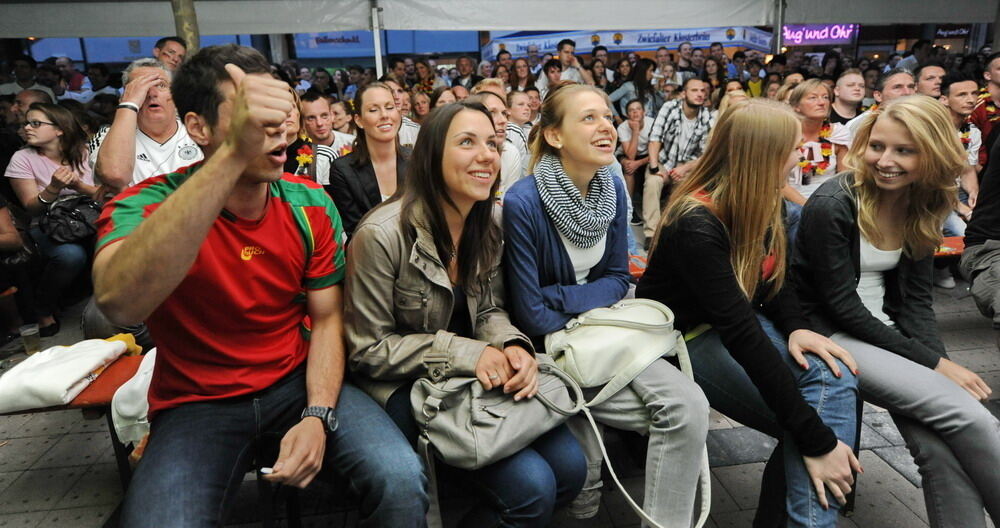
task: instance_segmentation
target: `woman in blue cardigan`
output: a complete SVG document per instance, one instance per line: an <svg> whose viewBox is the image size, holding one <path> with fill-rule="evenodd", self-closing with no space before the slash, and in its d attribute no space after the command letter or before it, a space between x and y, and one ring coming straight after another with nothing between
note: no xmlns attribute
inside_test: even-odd
<svg viewBox="0 0 1000 528"><path fill-rule="evenodd" d="M561 329L572 318L588 310L617 303L626 295L629 285L626 244L628 224L627 199L623 182L611 176L606 166L613 163L617 136L607 95L593 87L571 84L550 89L531 141L533 175L514 184L505 196L503 217L505 246L504 267L511 305L509 310L517 326L540 345L546 335ZM629 386L591 410L597 420L604 424L649 435L646 469L644 511L663 526L690 526L708 423L708 402L697 385L662 358L638 375ZM570 508L570 514L580 519L597 515L600 499L601 453L584 419L569 422L587 453L588 473L584 490ZM585 389L586 397L593 397L602 387Z"/></svg>

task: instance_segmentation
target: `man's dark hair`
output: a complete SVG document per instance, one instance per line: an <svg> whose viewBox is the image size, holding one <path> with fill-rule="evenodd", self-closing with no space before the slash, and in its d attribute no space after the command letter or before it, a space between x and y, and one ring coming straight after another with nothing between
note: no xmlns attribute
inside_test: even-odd
<svg viewBox="0 0 1000 528"><path fill-rule="evenodd" d="M43 63L39 65L36 69L37 72L45 71L53 74L57 76L57 77L61 77L61 72L57 67L52 64L47 63L43 62Z"/></svg>
<svg viewBox="0 0 1000 528"><path fill-rule="evenodd" d="M744 59L746 58L746 54L741 50L740 51L736 51L733 55L733 60L740 59Z"/></svg>
<svg viewBox="0 0 1000 528"><path fill-rule="evenodd" d="M179 37L175 36L170 36L161 38L155 43L154 48L158 49L162 49L167 42L175 42L187 50L187 44L184 40Z"/></svg>
<svg viewBox="0 0 1000 528"><path fill-rule="evenodd" d="M597 54L598 51L602 51L608 52L608 49L603 45L598 45L593 47L591 54L592 56Z"/></svg>
<svg viewBox="0 0 1000 528"><path fill-rule="evenodd" d="M91 68L98 70L101 74L106 76L110 76L110 71L107 65L103 63L88 63L88 69Z"/></svg>
<svg viewBox="0 0 1000 528"><path fill-rule="evenodd" d="M905 74L916 80L914 74L907 69L896 67L882 74L878 79L874 88L874 91L883 91L888 79L896 75Z"/></svg>
<svg viewBox="0 0 1000 528"><path fill-rule="evenodd" d="M709 47L710 49L717 46L719 47L723 47L722 43L720 42L712 42Z"/></svg>
<svg viewBox="0 0 1000 528"><path fill-rule="evenodd" d="M574 40L570 39L563 39L557 43L556 49L557 51L561 51L562 50L564 46L569 45L573 46L575 50L576 44Z"/></svg>
<svg viewBox="0 0 1000 528"><path fill-rule="evenodd" d="M320 100L326 100L326 96L317 90L309 89L300 96L300 101L304 103L305 102L314 102Z"/></svg>
<svg viewBox="0 0 1000 528"><path fill-rule="evenodd" d="M404 64L405 66L405 61L401 58L399 57L389 58L389 68L390 70L394 69L397 64Z"/></svg>
<svg viewBox="0 0 1000 528"><path fill-rule="evenodd" d="M689 84L694 81L703 82L705 82L699 77L686 77L683 82L681 87L681 91L682 91L686 90Z"/></svg>
<svg viewBox="0 0 1000 528"><path fill-rule="evenodd" d="M748 69L754 66L755 66L760 69L764 69L764 66L759 60L755 59L753 60L752 60L747 63L747 67Z"/></svg>
<svg viewBox="0 0 1000 528"><path fill-rule="evenodd" d="M29 55L17 55L11 59L10 63L13 67L17 62L25 62L33 69L37 69L37 61Z"/></svg>
<svg viewBox="0 0 1000 528"><path fill-rule="evenodd" d="M660 47L656 49L657 52L662 50L666 50L669 51L669 49L668 48L664 46L660 46Z"/></svg>
<svg viewBox="0 0 1000 528"><path fill-rule="evenodd" d="M787 60L786 55L782 53L783 54L778 54L773 56L771 60L768 64L779 64L784 66L787 65Z"/></svg>
<svg viewBox="0 0 1000 528"><path fill-rule="evenodd" d="M531 92L532 91L536 92L540 94L540 90L536 87L533 85L527 85L523 91L525 93Z"/></svg>
<svg viewBox="0 0 1000 528"><path fill-rule="evenodd" d="M512 55L508 50L504 49L499 51L496 55L496 59L499 61L502 55L506 55L510 57L512 57Z"/></svg>
<svg viewBox="0 0 1000 528"><path fill-rule="evenodd" d="M913 71L913 73L915 80L919 80L921 72L925 69L929 67L938 67L943 69L947 72L947 71L941 63L934 61L932 61L920 66Z"/></svg>
<svg viewBox="0 0 1000 528"><path fill-rule="evenodd" d="M911 53L915 53L919 50L932 45L931 41L924 39L920 39L915 42L911 48Z"/></svg>
<svg viewBox="0 0 1000 528"><path fill-rule="evenodd" d="M349 65L347 68L348 71L354 71L358 73L363 73L364 69L359 65Z"/></svg>
<svg viewBox="0 0 1000 528"><path fill-rule="evenodd" d="M986 57L983 63L983 66L988 69L991 63L995 60L1000 59L1000 51L992 53Z"/></svg>
<svg viewBox="0 0 1000 528"><path fill-rule="evenodd" d="M972 81L978 84L978 80L971 75L960 71L951 71L943 77L940 88L941 95L949 95L950 89L953 84Z"/></svg>
<svg viewBox="0 0 1000 528"><path fill-rule="evenodd" d="M226 63L240 67L246 74L272 74L270 65L263 55L255 49L234 44L227 44L203 48L183 64L175 73L171 86L171 92L179 115L182 119L187 113L192 112L203 117L211 125L216 125L218 118L218 108L225 98L218 87L222 82L232 80L225 68Z"/></svg>
<svg viewBox="0 0 1000 528"><path fill-rule="evenodd" d="M544 65L542 69L543 73L548 73L552 69L556 69L562 72L562 66L561 62L557 59L549 59Z"/></svg>

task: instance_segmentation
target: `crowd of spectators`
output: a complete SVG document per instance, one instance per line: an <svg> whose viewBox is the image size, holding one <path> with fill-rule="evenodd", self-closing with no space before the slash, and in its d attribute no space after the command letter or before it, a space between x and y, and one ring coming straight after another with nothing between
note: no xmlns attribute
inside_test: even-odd
<svg viewBox="0 0 1000 528"><path fill-rule="evenodd" d="M710 180L703 158L724 159L720 146L706 154L718 126L723 141L744 141L726 117L728 108L748 100L773 100L751 107L802 127L781 191L792 241L805 204L844 168L856 136L873 134L870 116L893 101L917 94L927 97L914 104L919 115L946 112L965 152L954 209L943 228L946 235L960 236L978 215L977 240L994 240L1000 197L980 198L980 184L1000 129L1000 55L985 47L970 55L957 55L921 39L904 56L891 55L884 61L852 57L838 50L811 56L795 49L771 57L752 49L728 53L720 42L701 49L689 43L648 53L611 53L601 45L582 56L572 40L562 40L555 53L542 55L532 46L523 58L504 50L488 61L462 55L448 68L427 57L389 57L385 74L358 65L340 69L300 67L294 60L268 67L293 102L269 157L281 160L284 170L320 185L336 206L341 224L325 236L354 240L368 213L400 193L414 173L429 180L411 186L406 208L455 182L433 182L442 161L425 159L442 133L433 124L472 111L489 115L499 182L490 192L501 207L509 195L512 210L523 210L522 218L504 218L507 244L567 244L554 234L543 241L511 239L513 226L535 235L548 217L576 218L584 214L557 198L537 195L525 178L550 178L553 192L573 194L558 183L565 163L593 164L594 159L574 159L582 145L539 134L567 127L563 116L583 110L553 96L610 105L608 116L582 115L601 137L590 143L614 153L611 164L595 165L589 175L606 187L593 197L609 210L601 232L580 233L581 241L599 243L596 250L571 254L558 271L573 269L575 258L599 258L607 247L640 254L639 245L653 246L670 219L660 219L665 199L692 177ZM27 56L14 58L0 80L0 159L6 174L0 186L0 256L27 250L34 265L0 263L1 344L13 340L21 322L38 322L43 337L59 333L61 308L89 297L95 238L57 239L43 226L53 203L80 194L101 204L115 197L115 207L131 207L122 197L150 196L159 186L174 194L189 169L218 151L227 131L218 125L239 115L240 109L226 108L217 89L213 98L174 86L174 74L185 65L186 44L177 37L158 40L149 57L134 61L123 70L119 89L105 64L89 64L82 73L71 60L57 56L40 63ZM596 513L600 477L589 472L576 507L582 518ZM84 318L90 333L106 333L114 327L92 301ZM544 288L585 285L588 274L552 278ZM935 271L934 284L947 288L956 286L948 268ZM623 269L605 269L623 289L629 281ZM552 271L531 261L522 278ZM316 200L313 186L293 198ZM977 298L984 313L993 316L993 306ZM628 426L641 432L655 424L644 422ZM996 286L989 282L978 294L985 298ZM128 329L145 333L141 317ZM482 230L492 237L493 229L484 215ZM530 301L521 299L514 309L529 310ZM521 326L544 323L521 316ZM528 332L533 339L557 328ZM135 244L115 246L138 254ZM265 68L254 54L247 62ZM605 238L614 221L614 240ZM178 108L198 109L179 116ZM626 229L627 220L642 230Z"/></svg>

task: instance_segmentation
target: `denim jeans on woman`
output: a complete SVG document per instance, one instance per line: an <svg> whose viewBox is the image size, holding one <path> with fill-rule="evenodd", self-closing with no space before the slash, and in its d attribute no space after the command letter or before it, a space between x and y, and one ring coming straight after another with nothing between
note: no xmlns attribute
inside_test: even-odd
<svg viewBox="0 0 1000 528"><path fill-rule="evenodd" d="M954 382L940 373L893 353L866 343L844 333L836 333L831 338L850 352L858 364L860 389L862 398L890 411L921 473L929 523L932 528L986 528L984 507L996 521L1000 519L1000 423L987 408Z"/></svg>
<svg viewBox="0 0 1000 528"><path fill-rule="evenodd" d="M451 467L443 463L434 464L440 481L453 480L476 488L485 499L473 507L456 526L465 527L545 527L549 525L555 509L566 505L581 491L586 471L586 463L579 445L566 426L562 425L542 435L529 446L517 453L483 468L467 471ZM386 411L406 437L415 445L419 431L412 414L410 399L411 383L395 391L386 404Z"/></svg>
<svg viewBox="0 0 1000 528"><path fill-rule="evenodd" d="M642 507L649 516L664 526L691 526L695 512L694 508L708 427L709 404L701 389L675 366L665 360L657 360L644 370L627 386L610 398L591 409L596 422L619 429L637 432L648 437L645 471L645 483ZM580 415L571 419L570 426L587 455L588 471L585 489L600 489L602 454L591 427L585 416ZM584 396L590 401L604 386L584 389Z"/></svg>
<svg viewBox="0 0 1000 528"><path fill-rule="evenodd" d="M773 412L766 404L747 374L724 347L717 332L711 329L687 344L696 380L706 395L713 408L745 425L781 440L781 453L775 452L772 457L780 455L783 459L787 490L786 505L789 518L787 527L835 527L840 506L834 497L827 491L828 510L824 510L820 504L802 457L791 434L780 429ZM823 361L811 354L805 355L810 368L803 370L788 353L786 337L768 320L758 314L760 323L783 358L796 380L803 396L840 440L854 448L858 427L858 397L857 380L845 366L841 366L842 378L837 378Z"/></svg>
<svg viewBox="0 0 1000 528"><path fill-rule="evenodd" d="M45 262L37 282L36 293L36 309L39 315L52 315L56 313L59 297L87 267L88 259L88 253L85 247L79 244L71 243L57 243L52 240L36 226L30 229L30 234Z"/></svg>
<svg viewBox="0 0 1000 528"><path fill-rule="evenodd" d="M217 401L190 403L163 411L153 418L149 442L128 489L123 510L122 527L179 528L215 527L223 525L245 475L255 461L264 466L274 465L274 454L265 459L263 440L281 438L288 429L298 423L306 403L305 368L299 368L269 388L254 394ZM418 527L424 525L427 507L426 480L419 458L383 410L368 396L352 385L344 384L337 405L339 428L328 436L323 466L348 481L358 496L359 525L369 527Z"/></svg>

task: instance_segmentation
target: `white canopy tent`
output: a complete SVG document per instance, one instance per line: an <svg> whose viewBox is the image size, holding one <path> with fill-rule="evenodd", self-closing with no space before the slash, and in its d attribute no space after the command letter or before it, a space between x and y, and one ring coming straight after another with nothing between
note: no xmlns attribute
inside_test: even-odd
<svg viewBox="0 0 1000 528"><path fill-rule="evenodd" d="M723 26L775 26L784 23L848 23L873 24L962 23L993 21L998 15L998 0L786 0L785 13L780 13L777 0L620 0L613 4L603 0L351 0L195 0L198 31L206 35L299 33L370 29L431 30L599 30L714 27ZM170 35L176 32L171 3L167 0L17 0L0 2L0 38L154 36Z"/></svg>
<svg viewBox="0 0 1000 528"><path fill-rule="evenodd" d="M611 4L606 0L399 0L378 0L384 29L441 30L583 30L679 28L774 25L776 12L776 0L620 0ZM174 33L174 21L169 0L75 0L33 0L0 3L0 38L41 37L156 36ZM199 28L202 34L266 34L371 29L371 3L363 0L195 0ZM786 23L855 23L866 24L963 23L993 21L999 0L795 0L787 0Z"/></svg>

